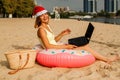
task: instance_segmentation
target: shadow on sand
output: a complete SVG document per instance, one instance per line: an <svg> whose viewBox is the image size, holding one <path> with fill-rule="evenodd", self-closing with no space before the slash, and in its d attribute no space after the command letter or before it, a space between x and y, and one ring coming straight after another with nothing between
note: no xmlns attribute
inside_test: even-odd
<svg viewBox="0 0 120 80"><path fill-rule="evenodd" d="M120 47L120 45L108 43L101 42L92 40L90 41L96 43L106 45L110 47L114 47L115 48Z"/></svg>
<svg viewBox="0 0 120 80"><path fill-rule="evenodd" d="M16 45L12 45L13 48L18 49L33 49L29 46L22 46Z"/></svg>
<svg viewBox="0 0 120 80"><path fill-rule="evenodd" d="M5 67L8 68L9 68L9 65L7 61L0 61L0 65Z"/></svg>

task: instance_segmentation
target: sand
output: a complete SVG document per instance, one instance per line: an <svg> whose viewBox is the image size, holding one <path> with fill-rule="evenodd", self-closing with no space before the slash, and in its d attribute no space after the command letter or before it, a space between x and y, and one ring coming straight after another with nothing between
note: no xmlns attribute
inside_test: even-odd
<svg viewBox="0 0 120 80"><path fill-rule="evenodd" d="M13 75L9 75L8 72L11 71L11 70L4 54L9 51L11 50L22 49L31 49L35 46L33 45L39 44L38 37L37 39L36 32L38 30L33 28L33 27L35 19L33 18L27 18L5 19L1 18L0 21L0 80L120 80L120 61L118 61L114 62L109 65L101 61L97 61L93 64L92 65L80 68L63 68L57 67L51 68L40 65L36 63L34 67L32 68L22 70ZM98 52L103 55L108 57L114 54L120 54L120 25L92 22L92 23L95 27L95 29L90 42L89 45L90 47ZM73 31L72 32L71 34L66 36L67 37L63 37L61 41L63 42L67 42L67 39L70 38L84 35L85 32L88 24L90 22L84 21L79 21L72 19L65 19L57 20L51 19L50 22L50 24L53 30L56 35L63 30L67 28L69 28Z"/></svg>

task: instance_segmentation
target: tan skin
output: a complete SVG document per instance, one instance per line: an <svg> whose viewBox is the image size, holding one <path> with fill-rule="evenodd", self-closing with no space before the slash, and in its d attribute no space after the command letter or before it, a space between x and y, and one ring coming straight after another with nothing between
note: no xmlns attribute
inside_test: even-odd
<svg viewBox="0 0 120 80"><path fill-rule="evenodd" d="M41 38L42 41L46 49L52 49L50 48L59 49L70 49L79 50L83 49L90 52L96 59L109 63L117 60L119 58L116 56L114 56L110 58L104 56L91 49L88 45L82 46L83 47L78 47L74 45L66 44L68 45L64 44L66 45L56 45L50 44L48 40L46 34L46 30L45 32L44 28L51 32L47 25L48 25L49 21L49 15L46 13L44 14L40 16L39 15L40 22L41 20L41 25L39 27L41 28L38 28L38 30L37 34L39 38ZM66 29L64 30L59 34L55 37L55 41L57 42L64 36L70 34L71 30L70 29ZM35 26L37 26L36 23Z"/></svg>

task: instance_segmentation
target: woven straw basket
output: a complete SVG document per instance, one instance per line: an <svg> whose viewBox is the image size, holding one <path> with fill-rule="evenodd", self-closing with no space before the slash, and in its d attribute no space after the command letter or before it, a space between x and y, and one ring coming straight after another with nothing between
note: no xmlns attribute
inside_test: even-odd
<svg viewBox="0 0 120 80"><path fill-rule="evenodd" d="M10 51L5 53L5 55L9 64L10 68L13 69L17 70L20 69L18 70L25 68L30 68L34 66L35 64L36 55L36 51L34 50L16 50L14 51Z"/></svg>

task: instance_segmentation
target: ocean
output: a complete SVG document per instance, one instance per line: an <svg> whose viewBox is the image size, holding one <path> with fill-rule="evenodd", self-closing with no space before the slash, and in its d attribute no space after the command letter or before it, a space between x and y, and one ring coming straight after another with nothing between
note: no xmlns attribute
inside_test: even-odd
<svg viewBox="0 0 120 80"><path fill-rule="evenodd" d="M99 17L95 18L85 19L81 19L83 20L93 22L91 21L96 22L107 23L120 25L120 18L108 18L102 17Z"/></svg>

